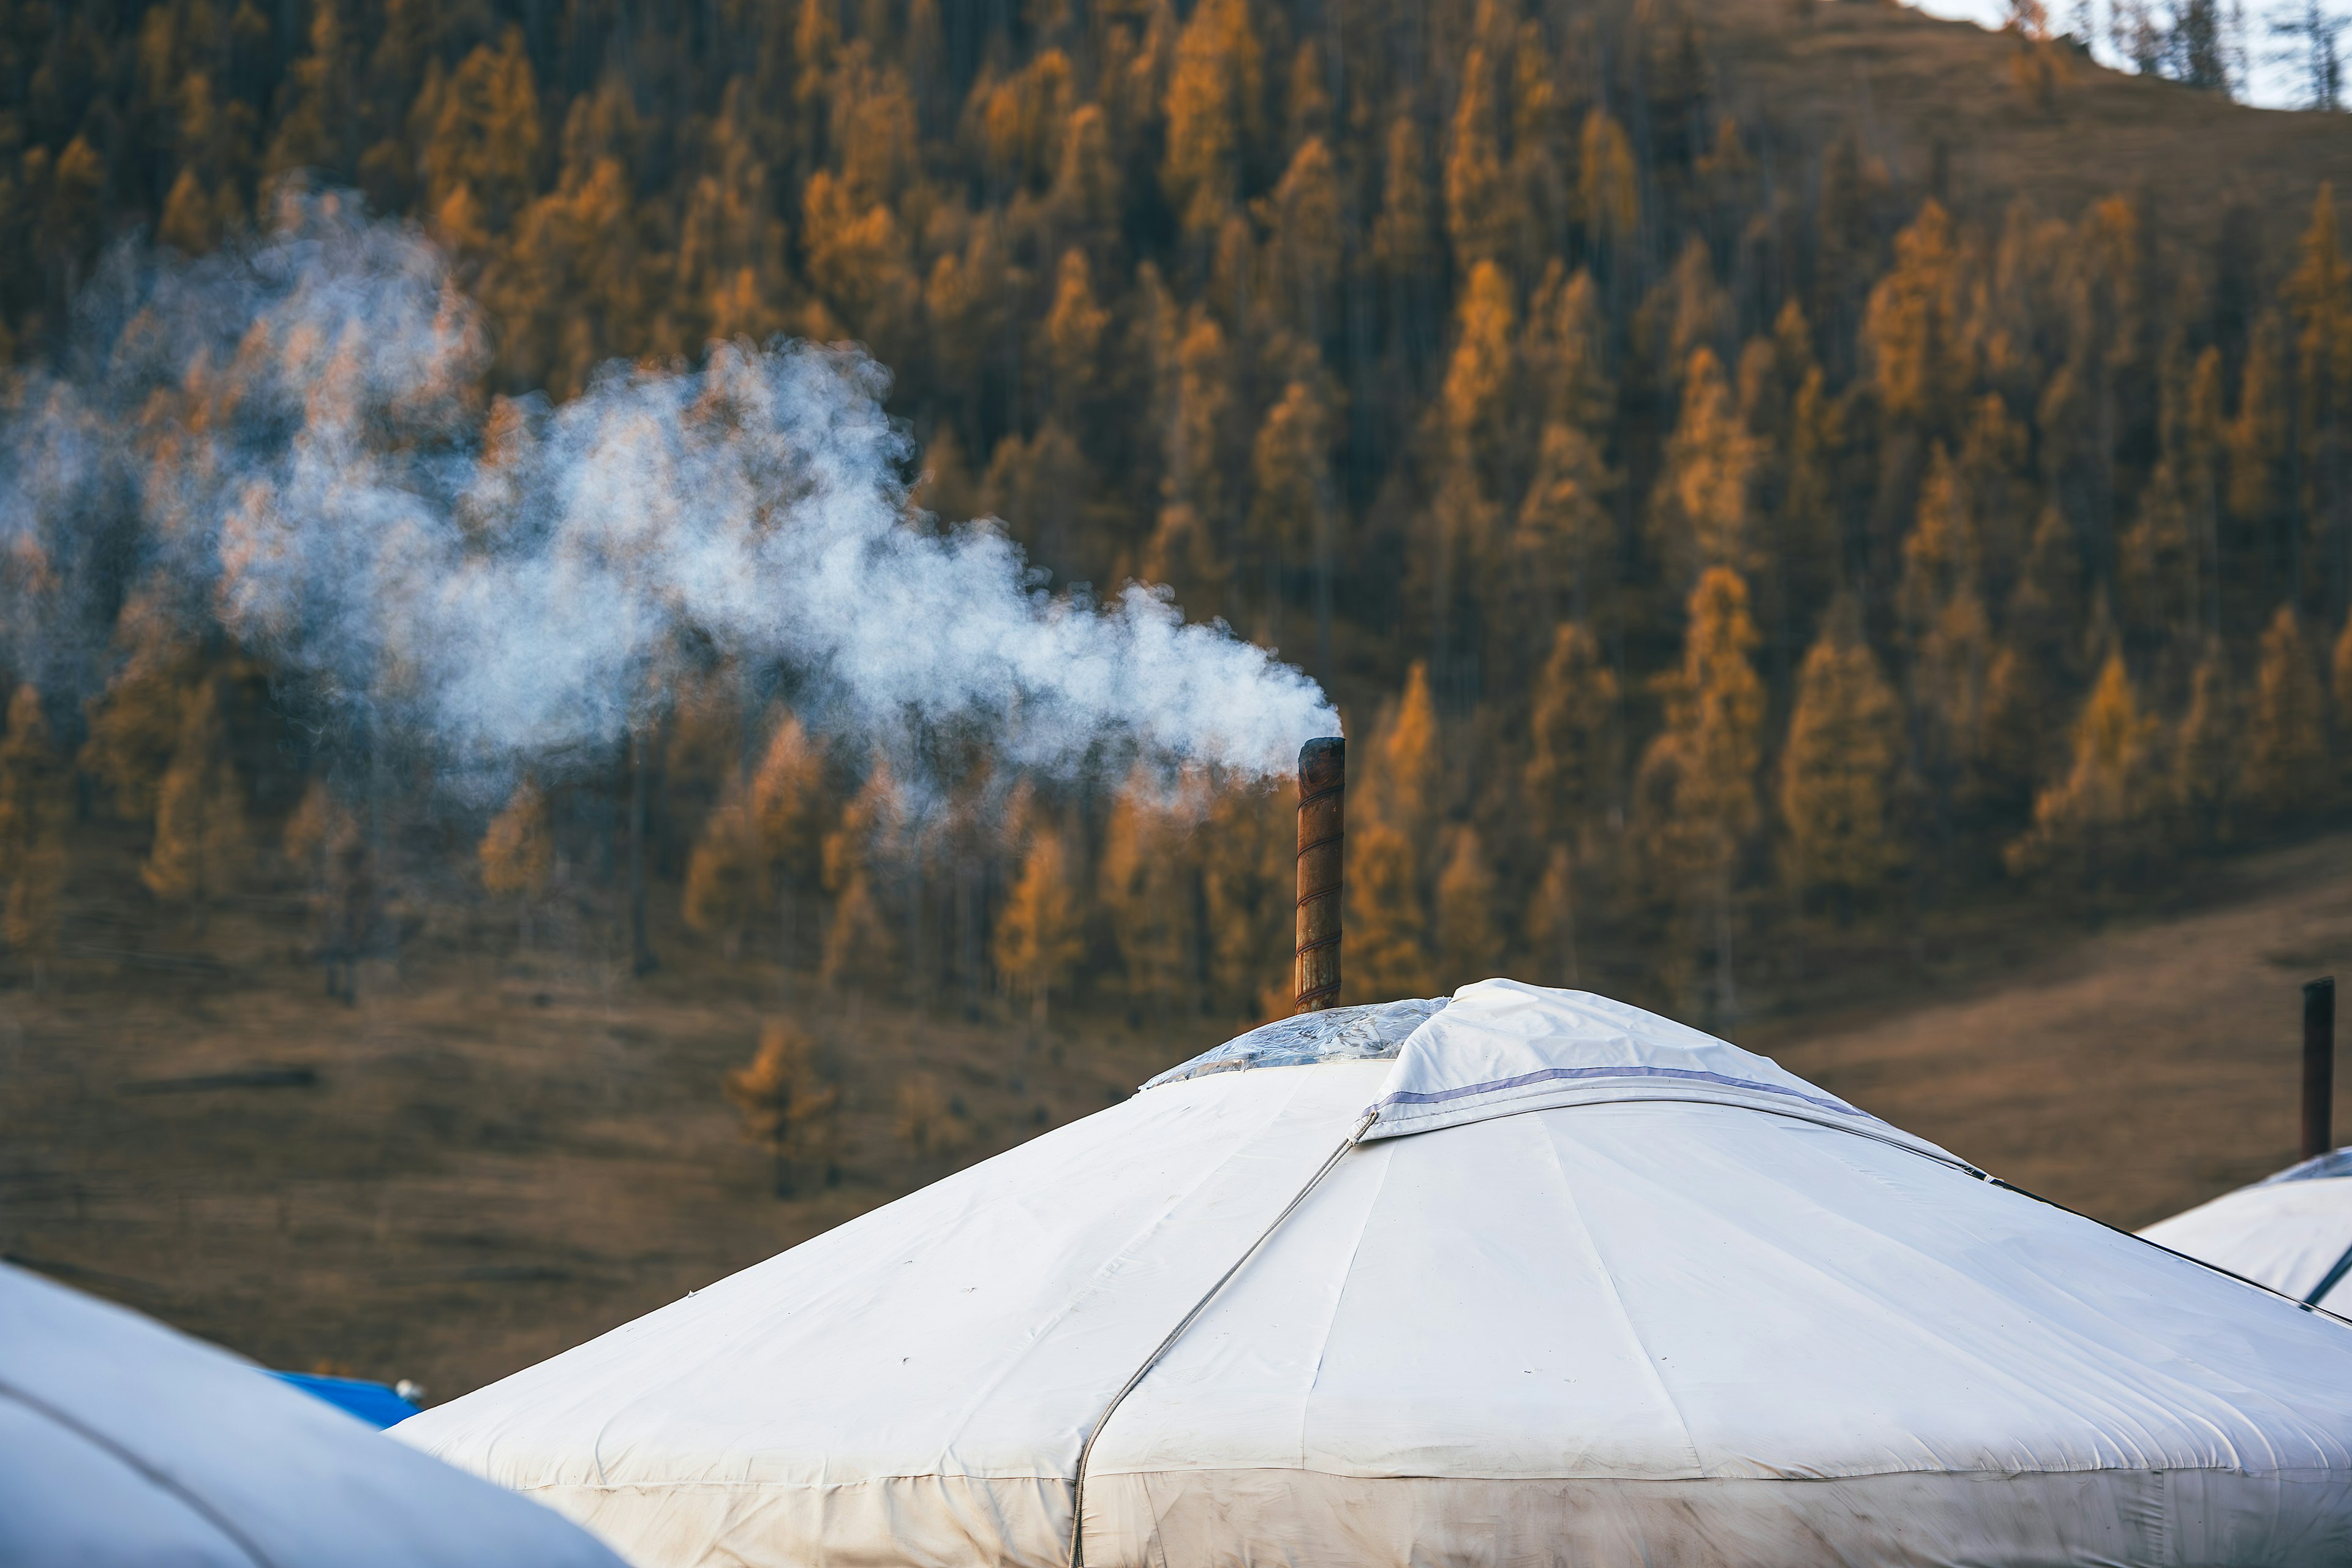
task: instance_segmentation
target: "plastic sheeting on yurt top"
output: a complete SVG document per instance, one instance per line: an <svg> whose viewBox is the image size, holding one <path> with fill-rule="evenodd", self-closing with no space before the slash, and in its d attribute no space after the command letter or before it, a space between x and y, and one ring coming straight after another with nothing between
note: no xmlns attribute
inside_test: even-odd
<svg viewBox="0 0 2352 1568"><path fill-rule="evenodd" d="M402 1424L394 1436L571 1511L645 1567L701 1563L1129 1565L1576 1563L1600 1564L2339 1564L2352 1558L2352 1327L2014 1191L1747 1051L1605 998L1489 980L1450 999L1277 1025L1161 1078L1139 1096L945 1180L551 1360Z"/></svg>
<svg viewBox="0 0 2352 1568"><path fill-rule="evenodd" d="M2147 1238L2303 1301L2341 1312L2352 1305L2352 1147L2326 1152L2152 1225L2139 1233Z"/></svg>
<svg viewBox="0 0 2352 1568"><path fill-rule="evenodd" d="M130 1311L0 1264L0 1563L107 1568L620 1568L611 1552L562 1516L425 1457L237 1358Z"/></svg>

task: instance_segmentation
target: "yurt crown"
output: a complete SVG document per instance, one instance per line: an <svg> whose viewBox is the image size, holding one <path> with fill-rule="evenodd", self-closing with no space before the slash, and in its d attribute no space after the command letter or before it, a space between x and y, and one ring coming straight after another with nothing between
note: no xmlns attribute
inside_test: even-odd
<svg viewBox="0 0 2352 1568"><path fill-rule="evenodd" d="M1298 764L1295 1014L1316 1012L1337 1005L1340 987L1345 778L1345 742L1339 737L1311 740L1301 750Z"/></svg>

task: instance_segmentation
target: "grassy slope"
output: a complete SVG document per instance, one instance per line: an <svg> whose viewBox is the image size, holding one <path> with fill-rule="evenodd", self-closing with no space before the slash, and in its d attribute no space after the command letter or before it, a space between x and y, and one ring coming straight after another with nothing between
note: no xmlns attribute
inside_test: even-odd
<svg viewBox="0 0 2352 1568"><path fill-rule="evenodd" d="M2297 231L2320 181L2352 188L2352 118L2251 109L2169 83L2114 72L2072 54L2048 109L2017 88L2011 68L2019 48L2013 38L1868 0L1835 0L1801 20L1786 0L1706 0L1691 8L1703 18L1728 104L1745 124L1774 124L1815 134L1845 123L1859 128L1865 152L1883 157L1900 178L1927 182L1939 142L1947 150L1952 195L1983 211L2023 195L2045 216L2071 217L2087 203L2127 188L2150 192L2161 221L2199 231L2233 198L2255 207L2263 240L2275 245Z"/></svg>
<svg viewBox="0 0 2352 1568"><path fill-rule="evenodd" d="M1069 1018L1033 1048L1022 1029L944 1010L815 1002L795 1009L838 1053L847 1082L843 1184L783 1203L770 1195L765 1159L738 1141L717 1082L748 1050L777 993L772 966L723 961L672 927L658 931L665 968L635 981L592 938L574 938L560 955L519 953L504 920L437 914L394 970L373 966L355 1009L328 1000L293 950L299 922L262 899L214 916L204 930L148 914L126 873L85 876L67 956L39 995L19 984L0 996L0 1252L279 1364L418 1378L446 1396L562 1349L999 1148L1092 1110L1225 1032L1211 1020L1141 1029L1115 1016ZM1733 1033L1830 1087L2044 1194L2118 1223L2139 1224L2284 1163L2294 1156L2297 981L2331 967L2352 972L2352 836L2254 857L2215 872L2189 907L2086 934L2018 910L1915 939L1860 930L1817 946L1800 1005ZM973 1129L959 1154L917 1159L892 1134L893 1086L918 1064L939 1074ZM267 1065L313 1067L316 1086L142 1091L167 1080Z"/></svg>

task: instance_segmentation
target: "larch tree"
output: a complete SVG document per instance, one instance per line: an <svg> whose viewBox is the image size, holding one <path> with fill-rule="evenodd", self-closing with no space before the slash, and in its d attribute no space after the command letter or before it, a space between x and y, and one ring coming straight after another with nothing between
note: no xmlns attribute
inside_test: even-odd
<svg viewBox="0 0 2352 1568"><path fill-rule="evenodd" d="M1543 876L1532 893L1526 921L1532 950L1559 973L1572 978L1580 968L1576 934L1580 887L1606 869L1607 820L1619 810L1623 746L1620 685L1591 630L1580 623L1564 622L1555 628L1552 647L1538 676L1530 704L1528 757L1520 774L1520 798L1535 841L1549 846Z"/></svg>
<svg viewBox="0 0 2352 1568"><path fill-rule="evenodd" d="M748 787L749 814L780 918L779 957L788 975L799 958L802 911L809 893L818 890L823 874L825 799L823 759L796 716L786 710L777 717Z"/></svg>
<svg viewBox="0 0 2352 1568"><path fill-rule="evenodd" d="M1344 190L1334 157L1323 136L1309 134L1298 146L1272 194L1265 216L1273 222L1267 243L1267 264L1283 313L1291 327L1308 342L1321 342L1338 317L1337 291L1342 274L1349 236Z"/></svg>
<svg viewBox="0 0 2352 1568"><path fill-rule="evenodd" d="M1836 899L1841 915L1883 885L1902 862L1903 846L1893 816L1904 747L1901 705L1874 653L1860 634L1858 616L1850 600L1832 609L1799 673L1797 696L1780 760L1779 799L1783 826L1783 870L1798 893L1825 889Z"/></svg>
<svg viewBox="0 0 2352 1568"><path fill-rule="evenodd" d="M1588 270L1570 274L1556 259L1549 266L1530 301L1522 353L1522 384L1538 423L1530 477L1517 504L1511 560L1503 575L1510 585L1503 590L1517 621L1510 644L1514 658L1534 657L1541 644L1528 645L1559 619L1588 617L1615 547L1613 506L1622 478L1608 463L1606 447L1617 394L1606 368L1596 283Z"/></svg>
<svg viewBox="0 0 2352 1568"><path fill-rule="evenodd" d="M142 881L160 900L194 906L201 919L206 905L228 891L242 868L247 847L244 790L234 767L214 682L205 681L186 692L175 747L158 790L154 833L149 856L142 868Z"/></svg>
<svg viewBox="0 0 2352 1568"><path fill-rule="evenodd" d="M2226 843L2230 837L2242 735L2241 696L2231 680L2226 649L2220 637L2210 637L2192 673L2189 702L2174 737L2172 772L2173 805L2179 819L2179 836L2188 845L2202 847Z"/></svg>
<svg viewBox="0 0 2352 1568"><path fill-rule="evenodd" d="M1447 234L1457 267L1468 268L1504 255L1517 226L1514 193L1507 183L1502 150L1494 60L1474 44L1465 58L1443 177Z"/></svg>
<svg viewBox="0 0 2352 1568"><path fill-rule="evenodd" d="M1909 652L1910 704L1926 781L1948 810L1970 805L1982 792L1979 773L1984 721L1986 684L1994 649L1981 592L1982 563L1976 529L1948 456L1939 442L1934 448L1920 496L1916 521L1903 547L1904 570L1895 597Z"/></svg>
<svg viewBox="0 0 2352 1568"><path fill-rule="evenodd" d="M1581 984L1581 957L1578 931L1575 861L1567 844L1552 844L1541 877L1529 901L1526 925L1528 949L1537 965L1539 979L1556 985L1574 987Z"/></svg>
<svg viewBox="0 0 2352 1568"><path fill-rule="evenodd" d="M720 938L725 956L731 961L740 956L747 928L767 909L771 896L768 859L755 817L740 789L731 789L709 810L689 855L681 896L681 914L690 930Z"/></svg>
<svg viewBox="0 0 2352 1568"><path fill-rule="evenodd" d="M1264 63L1262 47L1250 17L1248 0L1207 0L1193 8L1179 34L1165 107L1167 135L1163 183L1188 231L1212 234L1223 220L1235 197L1239 159L1260 135Z"/></svg>
<svg viewBox="0 0 2352 1568"><path fill-rule="evenodd" d="M1426 665L1418 659L1409 668L1404 690L1378 730L1373 751L1377 773L1376 795L1381 813L1425 854L1439 814L1443 768L1437 718Z"/></svg>
<svg viewBox="0 0 2352 1568"><path fill-rule="evenodd" d="M8 703L5 731L0 733L0 883L5 883L5 906L0 906L0 932L11 951L32 955L37 967L58 946L68 865L64 831L72 813L70 774L55 748L43 702L36 688L20 684Z"/></svg>
<svg viewBox="0 0 2352 1568"><path fill-rule="evenodd" d="M2326 570L2331 605L2341 611L2352 598L2352 431L2346 426L2352 418L2352 263L2345 256L2330 184L2323 182L2315 197L2311 220L2299 247L2298 265L2283 288L2295 327L2296 428L2301 439L2302 500L2315 554Z"/></svg>
<svg viewBox="0 0 2352 1568"><path fill-rule="evenodd" d="M1654 545L1672 584L1694 582L1707 568L1725 567L1744 576L1759 563L1759 552L1754 528L1754 490L1761 451L1738 412L1731 384L1713 349L1703 343L1692 349L1683 368L1681 405L1675 426L1665 446L1663 470L1652 495L1649 524Z"/></svg>
<svg viewBox="0 0 2352 1568"><path fill-rule="evenodd" d="M1296 906L1296 824L1293 805L1285 793L1235 789L1222 790L1213 798L1200 852L1211 979L1220 1009L1265 1018L1286 1016L1292 1004Z"/></svg>
<svg viewBox="0 0 2352 1568"><path fill-rule="evenodd" d="M1139 764L1114 799L1098 864L1098 900L1122 963L1129 996L1163 1018L1191 1010L1195 998L1192 908L1182 850L1182 827L1162 786Z"/></svg>
<svg viewBox="0 0 2352 1568"><path fill-rule="evenodd" d="M1645 751L1636 785L1636 832L1653 883L1666 894L1677 915L1680 951L1668 952L1670 965L1686 963L1696 950L1711 950L1715 960L1715 1007L1719 1021L1737 1016L1734 952L1736 885L1741 860L1760 823L1759 786L1766 695L1751 659L1759 640L1749 612L1748 587L1736 572L1717 566L1704 573L1690 597L1683 659L1659 684L1665 709L1664 724Z"/></svg>
<svg viewBox="0 0 2352 1568"><path fill-rule="evenodd" d="M2240 375L2237 411L2225 428L2229 474L2226 494L2231 514L2248 526L2272 523L2287 489L2283 475L2292 442L2293 402L2286 366L2285 329L2275 310L2263 312L2252 326Z"/></svg>
<svg viewBox="0 0 2352 1568"><path fill-rule="evenodd" d="M1596 106L1588 111L1580 133L1576 211L1591 240L1612 248L1626 245L1638 235L1643 215L1639 169L1630 139L1622 126L1606 110Z"/></svg>
<svg viewBox="0 0 2352 1568"><path fill-rule="evenodd" d="M531 910L544 898L555 866L549 800L528 773L518 784L508 803L489 822L477 850L483 887L494 896L514 898L518 906L520 939L526 950L531 945Z"/></svg>
<svg viewBox="0 0 2352 1568"><path fill-rule="evenodd" d="M1351 1002L1381 1001L1428 994L1433 982L1417 847L1403 832L1381 816L1359 814L1348 830L1346 887L1348 949L1342 979Z"/></svg>
<svg viewBox="0 0 2352 1568"><path fill-rule="evenodd" d="M2064 774L2036 796L2031 829L2004 851L2012 876L2059 875L2094 896L2141 879L2161 863L2165 799L2160 720L2142 710L2120 651L2110 652L2072 731L2070 760Z"/></svg>
<svg viewBox="0 0 2352 1568"><path fill-rule="evenodd" d="M527 202L536 183L542 119L535 79L520 28L509 26L497 46L480 44L446 76L435 65L414 114L424 133L420 162L425 183L424 198L435 228L462 253L481 255Z"/></svg>
<svg viewBox="0 0 2352 1568"><path fill-rule="evenodd" d="M2329 788L2325 696L2301 622L2292 605L2282 605L2261 638L2253 705L2247 721L2239 784L2241 796L2252 809L2277 821L2319 805Z"/></svg>
<svg viewBox="0 0 2352 1568"><path fill-rule="evenodd" d="M1435 950L1438 990L1447 991L1492 975L1499 966L1504 936L1496 918L1498 881L1478 834L1469 824L1456 824L1447 834L1447 852L1435 883Z"/></svg>
<svg viewBox="0 0 2352 1568"><path fill-rule="evenodd" d="M879 864L896 854L902 804L896 777L887 763L877 760L856 795L844 807L836 826L824 839L822 850L823 884L834 901L821 961L821 977L827 987L886 984L895 974L900 949L883 909L882 890L877 887Z"/></svg>
<svg viewBox="0 0 2352 1568"><path fill-rule="evenodd" d="M759 1047L751 1062L727 1074L723 1089L738 1112L745 1137L769 1152L772 1163L772 1187L777 1197L790 1197L795 1194L797 1167L822 1162L834 1175L831 1163L836 1143L841 1086L826 1069L821 1050L814 1037L786 1023L772 1020L762 1027Z"/></svg>
<svg viewBox="0 0 2352 1568"><path fill-rule="evenodd" d="M1958 396L1970 375L1964 333L1966 271L1959 238L1946 209L1931 197L1895 239L1894 264L1870 291L1863 332L1879 405L1885 416L1899 425L1931 433L1951 427Z"/></svg>
<svg viewBox="0 0 2352 1568"><path fill-rule="evenodd" d="M1390 122L1383 150L1381 202L1370 232L1373 262L1386 279L1397 305L1408 309L1437 264L1437 246L1424 140L1418 123L1409 115L1400 115Z"/></svg>
<svg viewBox="0 0 2352 1568"><path fill-rule="evenodd" d="M1096 299L1091 264L1084 247L1073 246L1065 251L1057 267L1053 301L1043 324L1043 360L1050 376L1050 403L1055 416L1070 429L1086 430L1093 418L1094 402L1102 373L1105 337L1110 324L1110 313Z"/></svg>
<svg viewBox="0 0 2352 1568"><path fill-rule="evenodd" d="M1069 985L1085 951L1080 909L1072 884L1069 860L1061 834L1044 825L1033 829L1018 876L997 921L994 958L997 968L1015 994L1029 1000L1032 1029L1042 1034L1047 1024L1049 997Z"/></svg>
<svg viewBox="0 0 2352 1568"><path fill-rule="evenodd" d="M1434 855L1443 769L1435 710L1425 664L1416 660L1408 672L1405 689L1376 727L1368 767L1351 793L1345 879L1349 957L1342 977L1349 995L1381 1000L1424 994L1430 982L1428 907L1423 868Z"/></svg>

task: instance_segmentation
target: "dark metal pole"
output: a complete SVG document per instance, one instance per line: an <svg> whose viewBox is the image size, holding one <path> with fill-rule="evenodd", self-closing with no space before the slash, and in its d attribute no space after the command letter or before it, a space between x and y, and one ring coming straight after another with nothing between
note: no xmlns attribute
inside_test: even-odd
<svg viewBox="0 0 2352 1568"><path fill-rule="evenodd" d="M2302 1125L2304 1159L2315 1158L2333 1150L2332 1114L2334 1066L2335 982L2331 975L2304 984Z"/></svg>
<svg viewBox="0 0 2352 1568"><path fill-rule="evenodd" d="M1308 742L1300 752L1298 780L1296 943L1295 948L1295 1015L1337 1005L1340 984L1345 766L1343 739L1327 738Z"/></svg>

